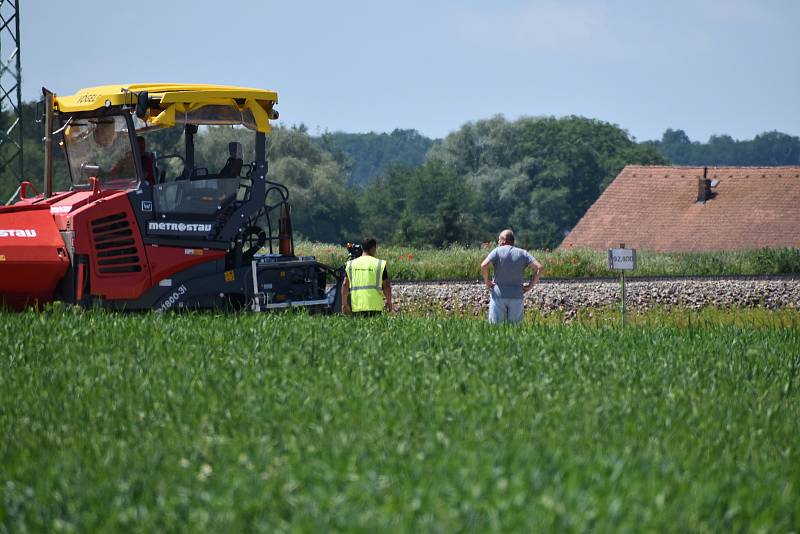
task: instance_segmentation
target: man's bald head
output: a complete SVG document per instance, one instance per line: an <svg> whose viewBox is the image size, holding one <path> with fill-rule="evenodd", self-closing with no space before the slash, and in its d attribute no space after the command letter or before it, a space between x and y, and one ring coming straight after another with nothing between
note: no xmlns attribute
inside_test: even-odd
<svg viewBox="0 0 800 534"><path fill-rule="evenodd" d="M510 229L506 229L501 232L499 236L499 240L502 244L507 245L514 245L515 241L514 232Z"/></svg>

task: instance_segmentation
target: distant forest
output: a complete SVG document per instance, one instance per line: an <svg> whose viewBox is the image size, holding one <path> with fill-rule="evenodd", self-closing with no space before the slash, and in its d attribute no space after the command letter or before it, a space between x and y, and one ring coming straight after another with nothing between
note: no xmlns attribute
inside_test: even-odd
<svg viewBox="0 0 800 534"><path fill-rule="evenodd" d="M637 143L619 126L585 117L525 117L513 121L497 116L464 124L443 139L430 139L413 130L359 134L335 132L312 137L304 126L274 128L268 142L271 178L288 185L293 203L294 227L299 236L323 242L340 243L371 233L383 242L438 247L456 243L474 244L493 239L501 228L513 226L522 245L538 248L554 248L626 164L730 165L747 166L800 165L800 137L769 131L749 140L736 140L724 135L712 136L706 144L690 140L683 130L667 130L660 140ZM34 123L35 103L23 105L25 177L40 187L43 174L42 125ZM228 129L213 127L198 135L203 158L224 158ZM0 204L10 197L18 187L16 161L8 162L9 146L0 155ZM147 136L149 149L161 153L168 152L167 139L157 134ZM62 188L70 186L63 158L56 162L56 186ZM0 128L7 129L10 122L8 114L0 114Z"/></svg>
<svg viewBox="0 0 800 534"><path fill-rule="evenodd" d="M348 184L358 186L365 186L384 171L389 164L399 164L412 167L420 166L424 161L430 148L439 141L425 137L415 130L406 130L396 129L390 133L346 133L342 132L326 133L315 139L319 146L334 155L349 172Z"/></svg>
<svg viewBox="0 0 800 534"><path fill-rule="evenodd" d="M773 166L800 165L800 138L775 131L767 132L757 135L753 140L736 140L728 135L712 135L707 143L692 142L683 130L668 129L663 133L661 141L647 141L642 144L653 147L673 164L680 165L707 166Z"/></svg>
<svg viewBox="0 0 800 534"><path fill-rule="evenodd" d="M760 134L751 140L737 140L727 135L712 135L706 143L691 141L683 130L666 129L660 141L645 141L639 144L651 147L667 159L670 164L696 166L773 166L800 165L800 137L773 131ZM358 186L364 186L380 175L388 165L398 163L416 167L424 161L430 148L442 140L426 138L415 130L395 130L391 134L381 133L353 134L340 132L324 134L316 141L333 153L339 153L350 169L349 183Z"/></svg>

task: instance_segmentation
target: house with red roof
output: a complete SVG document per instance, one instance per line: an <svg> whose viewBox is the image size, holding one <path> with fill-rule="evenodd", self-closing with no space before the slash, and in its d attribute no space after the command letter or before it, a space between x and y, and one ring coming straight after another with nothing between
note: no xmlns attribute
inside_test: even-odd
<svg viewBox="0 0 800 534"><path fill-rule="evenodd" d="M800 167L691 167L630 165L625 167L563 240L560 248L577 247L601 250L617 247L623 242L626 247L658 252L689 252L775 248L800 248Z"/></svg>

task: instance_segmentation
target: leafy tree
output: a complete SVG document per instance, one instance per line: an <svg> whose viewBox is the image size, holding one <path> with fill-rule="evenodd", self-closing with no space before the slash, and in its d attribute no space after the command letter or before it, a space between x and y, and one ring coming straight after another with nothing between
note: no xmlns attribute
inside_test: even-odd
<svg viewBox="0 0 800 534"><path fill-rule="evenodd" d="M450 167L479 193L482 220L491 234L504 227L512 226L526 245L538 247L555 247L626 163L664 163L665 159L651 148L637 145L624 130L605 122L573 116L558 119L550 117L524 118L510 122L499 115L491 119L469 123L443 140L442 144L433 148L429 155L429 161L437 161Z"/></svg>
<svg viewBox="0 0 800 534"><path fill-rule="evenodd" d="M359 218L356 192L347 186L345 173L331 154L321 149L309 136L303 126L295 128L274 128L269 140L270 179L280 182L288 187L292 204L293 227L299 234L310 239L327 242L340 242L357 231Z"/></svg>
<svg viewBox="0 0 800 534"><path fill-rule="evenodd" d="M361 198L362 233L375 235L381 240L400 242L421 246L446 246L451 244L474 242L480 234L477 196L473 188L450 168L439 162L429 162L415 168L394 165L385 174L366 187Z"/></svg>
<svg viewBox="0 0 800 534"><path fill-rule="evenodd" d="M416 169L407 176L406 191L406 205L400 221L401 234L405 242L420 246L425 245L442 246L473 241L478 233L477 199L474 191L466 181L456 175L453 170L438 162L431 161Z"/></svg>
<svg viewBox="0 0 800 534"><path fill-rule="evenodd" d="M390 133L373 133L359 134L339 132L325 133L315 140L322 148L331 153L340 165L349 172L348 184L362 187L373 180L392 164L400 164L411 167L421 165L427 153L435 141L419 134L416 130L396 129Z"/></svg>
<svg viewBox="0 0 800 534"><path fill-rule="evenodd" d="M790 165L795 165L800 164L800 137L792 136L776 131L759 134L749 143L751 147L750 154L754 165L765 165L769 166Z"/></svg>
<svg viewBox="0 0 800 534"><path fill-rule="evenodd" d="M406 202L406 188L408 176L414 171L412 168L398 164L390 164L384 172L366 186L358 198L361 221L359 232L359 236L351 236L355 240L361 235L373 235L383 242L400 240L398 222L405 210Z"/></svg>
<svg viewBox="0 0 800 534"><path fill-rule="evenodd" d="M660 152L669 160L674 162L691 160L693 157L692 150L693 146L687 134L682 130L677 130L667 129L662 136L661 146L664 148Z"/></svg>

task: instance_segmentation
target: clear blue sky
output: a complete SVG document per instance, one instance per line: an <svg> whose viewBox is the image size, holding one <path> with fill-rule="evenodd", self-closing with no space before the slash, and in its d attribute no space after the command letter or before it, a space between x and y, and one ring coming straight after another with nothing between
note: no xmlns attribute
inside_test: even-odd
<svg viewBox="0 0 800 534"><path fill-rule="evenodd" d="M278 90L283 124L305 123L312 131L378 132L411 127L430 137L442 137L467 122L501 113L511 120L523 115L581 115L619 124L639 140L658 139L666 128L683 128L693 140L706 141L710 135L724 133L743 140L770 129L800 136L800 0L557 1L519 0L471 1L439 0L382 2L378 0L338 1L137 0L129 2L86 0L59 2L20 0L24 100L38 99L43 85L59 94L70 94L82 87L110 83L174 81L241 85Z"/></svg>

